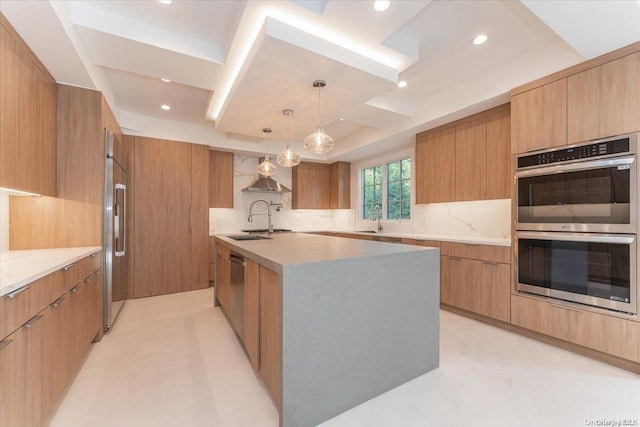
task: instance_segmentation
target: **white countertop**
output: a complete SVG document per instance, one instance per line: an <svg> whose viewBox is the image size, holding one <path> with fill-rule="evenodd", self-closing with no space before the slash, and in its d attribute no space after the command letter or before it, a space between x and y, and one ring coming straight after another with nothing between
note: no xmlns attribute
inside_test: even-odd
<svg viewBox="0 0 640 427"><path fill-rule="evenodd" d="M400 245L396 244L354 239L340 239L326 236L302 233L283 233L271 234L272 239L241 241L232 240L229 236L240 234L246 235L248 233L237 233L224 235L216 235L224 244L232 249L277 272L282 272L282 266L311 263L337 261L352 258L370 257L398 253L404 253L425 250L434 250L429 248L421 246Z"/></svg>
<svg viewBox="0 0 640 427"><path fill-rule="evenodd" d="M77 261L93 253L100 251L102 248L98 246L92 247L81 247L46 249L22 250L0 252L0 297L12 292L61 268L69 264Z"/></svg>
<svg viewBox="0 0 640 427"><path fill-rule="evenodd" d="M321 232L344 233L360 235L375 236L397 238L406 238L420 240L424 240L447 241L459 243L481 244L510 247L511 245L511 238L500 238L476 236L459 236L453 235L431 234L399 233L390 232L374 233L361 232L350 230L295 230L296 232L303 233L316 233ZM216 235L215 233L210 233L210 237ZM234 234L232 233L223 233L226 234ZM242 234L239 232L235 234Z"/></svg>

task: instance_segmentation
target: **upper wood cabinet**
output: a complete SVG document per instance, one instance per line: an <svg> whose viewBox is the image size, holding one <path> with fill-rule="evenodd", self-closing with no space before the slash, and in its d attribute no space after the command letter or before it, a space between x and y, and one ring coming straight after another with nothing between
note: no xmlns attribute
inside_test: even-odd
<svg viewBox="0 0 640 427"><path fill-rule="evenodd" d="M351 171L350 163L346 162L335 162L329 166L330 168L330 179L329 183L330 201L330 209L350 209L350 193Z"/></svg>
<svg viewBox="0 0 640 427"><path fill-rule="evenodd" d="M486 176L487 174L487 150L486 117L479 118L456 126L455 141L456 158L455 179L455 201L481 200L486 198L487 190Z"/></svg>
<svg viewBox="0 0 640 427"><path fill-rule="evenodd" d="M486 131L486 199L505 199L511 197L511 179L512 175L511 170L511 118L509 109L506 109L487 116Z"/></svg>
<svg viewBox="0 0 640 427"><path fill-rule="evenodd" d="M0 20L0 121L0 186L56 197L56 84L53 78L11 26L2 14Z"/></svg>
<svg viewBox="0 0 640 427"><path fill-rule="evenodd" d="M216 151L210 150L209 155L209 208L233 208L234 163L234 157L233 153Z"/></svg>
<svg viewBox="0 0 640 427"><path fill-rule="evenodd" d="M209 147L204 145L191 144L191 219L191 251L193 263L193 279L190 286L192 290L208 288L209 284L208 275L209 259L208 255L209 243L209 203L207 203L209 195L209 179L210 175L209 170Z"/></svg>
<svg viewBox="0 0 640 427"><path fill-rule="evenodd" d="M567 80L568 120L568 144L577 143L610 136L640 131L640 52L638 52L570 76Z"/></svg>
<svg viewBox="0 0 640 427"><path fill-rule="evenodd" d="M510 114L508 104L460 120L433 130L416 134L415 169L416 204L503 198L510 198Z"/></svg>
<svg viewBox="0 0 640 427"><path fill-rule="evenodd" d="M330 209L330 190L329 186L330 178L330 173L329 166L326 164L307 162L302 162L292 169L292 209Z"/></svg>
<svg viewBox="0 0 640 427"><path fill-rule="evenodd" d="M567 139L567 80L564 78L516 95L511 97L511 150L513 154L566 145Z"/></svg>

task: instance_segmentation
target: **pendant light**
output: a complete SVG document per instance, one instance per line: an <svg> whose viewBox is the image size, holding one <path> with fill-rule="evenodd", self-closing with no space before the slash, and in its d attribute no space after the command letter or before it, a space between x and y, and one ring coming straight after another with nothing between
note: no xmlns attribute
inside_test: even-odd
<svg viewBox="0 0 640 427"><path fill-rule="evenodd" d="M301 157L297 153L292 150L290 143L290 118L293 114L293 110L289 109L283 110L283 115L287 116L287 145L284 151L277 156L277 163L285 167L294 167L298 165L301 161Z"/></svg>
<svg viewBox="0 0 640 427"><path fill-rule="evenodd" d="M331 150L335 144L335 140L325 133L320 120L320 91L326 86L326 82L323 80L315 80L312 86L318 90L318 126L315 132L305 138L304 143L305 149L317 154L325 153Z"/></svg>
<svg viewBox="0 0 640 427"><path fill-rule="evenodd" d="M271 161L270 156L268 152L268 135L273 131L269 128L263 128L262 131L265 135L266 145L266 151L264 160L258 165L258 172L259 174L267 177L272 176L277 172L277 168L275 166Z"/></svg>

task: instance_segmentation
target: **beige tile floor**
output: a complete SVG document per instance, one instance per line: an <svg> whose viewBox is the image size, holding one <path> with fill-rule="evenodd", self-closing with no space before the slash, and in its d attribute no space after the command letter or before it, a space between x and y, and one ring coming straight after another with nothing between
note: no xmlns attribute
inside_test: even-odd
<svg viewBox="0 0 640 427"><path fill-rule="evenodd" d="M107 426L112 427L153 427L278 426L277 412L264 387L254 374L248 361L219 308L212 307L212 290L199 291L128 301L113 330L94 346L51 423L51 427ZM441 315L441 367L325 422L324 427L361 426L585 426L588 420L633 419L640 426L640 376L553 347L485 324L443 311Z"/></svg>

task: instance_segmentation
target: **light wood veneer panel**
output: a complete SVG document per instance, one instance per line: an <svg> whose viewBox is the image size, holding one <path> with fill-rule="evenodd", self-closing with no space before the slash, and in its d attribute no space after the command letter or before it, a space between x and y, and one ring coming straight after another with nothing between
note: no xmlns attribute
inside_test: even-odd
<svg viewBox="0 0 640 427"><path fill-rule="evenodd" d="M330 178L329 182L330 194L330 209L348 209L351 207L350 198L351 166L349 162L335 162L330 165Z"/></svg>
<svg viewBox="0 0 640 427"><path fill-rule="evenodd" d="M260 293L260 364L259 373L265 381L280 408L282 401L282 324L281 320L282 314L280 280L278 274L260 265L259 271Z"/></svg>
<svg viewBox="0 0 640 427"><path fill-rule="evenodd" d="M512 154L517 154L535 150L561 146L567 144L567 79L559 80L511 97L511 148Z"/></svg>
<svg viewBox="0 0 640 427"><path fill-rule="evenodd" d="M486 199L507 199L511 197L511 184L512 180L511 161L511 119L510 110L508 109L487 116L486 131Z"/></svg>
<svg viewBox="0 0 640 427"><path fill-rule="evenodd" d="M456 162L455 173L450 175L455 175L455 201L481 200L486 198L487 188L487 162L486 164L487 151L486 118L482 117L475 120L455 126L455 146Z"/></svg>
<svg viewBox="0 0 640 427"><path fill-rule="evenodd" d="M0 186L8 188L20 188L20 183L18 174L19 138L19 106L20 96L19 89L20 67L20 47L18 41L4 26L0 26L0 145Z"/></svg>
<svg viewBox="0 0 640 427"><path fill-rule="evenodd" d="M244 344L253 367L256 371L259 369L260 347L260 299L259 264L249 259L246 259L245 272L244 316Z"/></svg>
<svg viewBox="0 0 640 427"><path fill-rule="evenodd" d="M208 253L209 245L209 203L207 203L209 195L209 150L208 146L191 144L191 248L192 270L191 290L207 288L209 285L208 275L209 259Z"/></svg>
<svg viewBox="0 0 640 427"><path fill-rule="evenodd" d="M434 174L433 197L428 199L431 202L448 202L456 200L456 175L455 171L456 157L455 128L449 128L427 136L428 143L434 145Z"/></svg>
<svg viewBox="0 0 640 427"><path fill-rule="evenodd" d="M209 207L214 208L233 208L233 193L234 171L234 157L233 153L221 152L213 150L209 152L209 171L210 175L209 184Z"/></svg>
<svg viewBox="0 0 640 427"><path fill-rule="evenodd" d="M567 78L568 120L568 144L582 142L604 137L640 131L640 52L638 52L573 75Z"/></svg>
<svg viewBox="0 0 640 427"><path fill-rule="evenodd" d="M510 247L487 245L441 241L440 246L442 255L445 255L495 262L510 264Z"/></svg>

